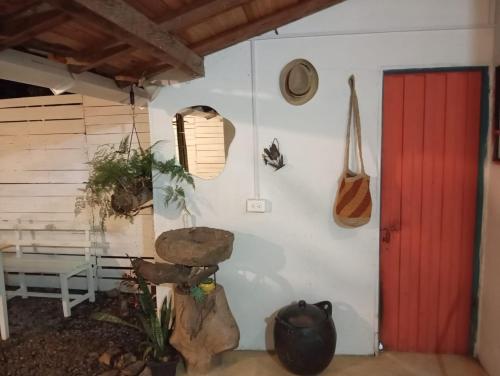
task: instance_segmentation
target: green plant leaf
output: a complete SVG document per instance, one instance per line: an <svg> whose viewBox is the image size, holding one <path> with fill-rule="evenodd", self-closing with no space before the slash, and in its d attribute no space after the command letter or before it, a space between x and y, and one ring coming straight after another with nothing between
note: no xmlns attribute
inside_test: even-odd
<svg viewBox="0 0 500 376"><path fill-rule="evenodd" d="M164 188L165 198L165 205L168 206L173 200L174 202L175 191L173 187L172 186L168 186Z"/></svg>
<svg viewBox="0 0 500 376"><path fill-rule="evenodd" d="M160 312L160 320L162 328L166 331L169 329L172 314L171 303L171 298L169 299L165 298L162 304L162 306Z"/></svg>
<svg viewBox="0 0 500 376"><path fill-rule="evenodd" d="M196 286L194 287L192 287L190 291L190 295L194 298L197 303L199 303L203 302L206 296L205 293L200 287Z"/></svg>
<svg viewBox="0 0 500 376"><path fill-rule="evenodd" d="M153 344L154 342L154 334L153 334L151 326L148 320L145 316L139 314L137 317L141 323L141 324L146 335L150 343Z"/></svg>
<svg viewBox="0 0 500 376"><path fill-rule="evenodd" d="M148 344L148 345L145 349L143 353L143 359L146 360L147 360L150 354L153 350L153 347L152 346Z"/></svg>
<svg viewBox="0 0 500 376"><path fill-rule="evenodd" d="M114 315L108 313L102 312L96 312L91 315L91 318L95 320L107 322L120 325L131 327L137 330L141 331L141 328L122 319Z"/></svg>
<svg viewBox="0 0 500 376"><path fill-rule="evenodd" d="M138 272L134 267L133 263L132 266L139 289L139 294L138 298L141 308L143 312L146 317L151 317L152 315L156 315L156 309L154 299L147 282Z"/></svg>
<svg viewBox="0 0 500 376"><path fill-rule="evenodd" d="M160 321L156 315L153 317L151 317L150 321L153 335L154 337L154 346L157 350L157 355L162 356L162 354L165 350L165 343L164 341L165 339L162 327L160 323Z"/></svg>

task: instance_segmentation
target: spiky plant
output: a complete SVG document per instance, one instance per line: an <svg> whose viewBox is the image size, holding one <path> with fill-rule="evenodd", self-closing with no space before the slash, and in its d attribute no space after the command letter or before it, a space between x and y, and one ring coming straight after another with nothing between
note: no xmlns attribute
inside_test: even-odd
<svg viewBox="0 0 500 376"><path fill-rule="evenodd" d="M178 352L170 345L169 339L172 333L175 319L173 315L171 299L164 299L160 311L160 315L156 313L155 297L151 292L147 283L139 274L135 273L136 280L139 290L138 298L140 310L136 315L139 325L126 321L114 315L104 312L97 312L92 314L91 318L97 320L130 327L142 332L146 336L146 340L139 346L145 360L152 360L160 362L166 362Z"/></svg>

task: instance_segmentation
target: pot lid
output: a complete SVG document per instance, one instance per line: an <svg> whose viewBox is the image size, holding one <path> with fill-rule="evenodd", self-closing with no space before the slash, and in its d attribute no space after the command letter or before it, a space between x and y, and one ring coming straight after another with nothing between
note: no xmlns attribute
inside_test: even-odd
<svg viewBox="0 0 500 376"><path fill-rule="evenodd" d="M285 307L278 312L278 318L294 327L303 328L313 327L324 321L328 318L326 312L317 306L312 304L307 304L304 300L300 300L299 302Z"/></svg>

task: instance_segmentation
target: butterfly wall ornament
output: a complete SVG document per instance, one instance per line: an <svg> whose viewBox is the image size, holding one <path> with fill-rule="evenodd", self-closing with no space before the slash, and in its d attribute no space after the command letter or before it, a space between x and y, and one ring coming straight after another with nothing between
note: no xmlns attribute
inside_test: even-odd
<svg viewBox="0 0 500 376"><path fill-rule="evenodd" d="M276 171L280 169L285 166L284 158L279 149L279 142L275 137L272 143L269 148L264 148L264 151L262 155L265 164L273 167Z"/></svg>

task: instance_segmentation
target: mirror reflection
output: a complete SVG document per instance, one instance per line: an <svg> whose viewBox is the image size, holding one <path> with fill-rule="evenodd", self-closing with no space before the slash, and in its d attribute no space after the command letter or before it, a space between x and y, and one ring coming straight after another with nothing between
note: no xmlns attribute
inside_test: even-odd
<svg viewBox="0 0 500 376"><path fill-rule="evenodd" d="M230 145L235 135L235 129L232 123L220 115L217 111L210 107L199 105L186 108L176 113L172 120L173 130L176 137L176 149L177 159L184 168L194 176L204 179L212 179L218 176L222 171L225 165Z"/></svg>

